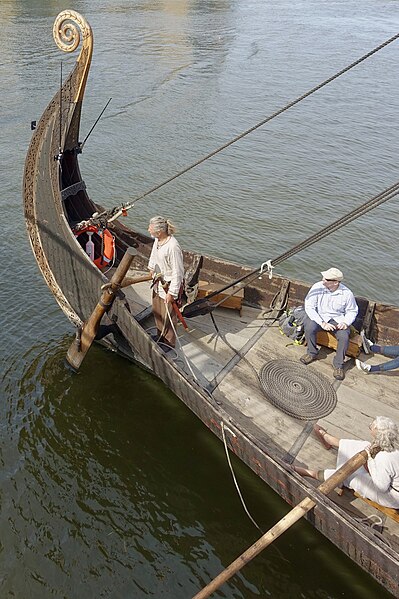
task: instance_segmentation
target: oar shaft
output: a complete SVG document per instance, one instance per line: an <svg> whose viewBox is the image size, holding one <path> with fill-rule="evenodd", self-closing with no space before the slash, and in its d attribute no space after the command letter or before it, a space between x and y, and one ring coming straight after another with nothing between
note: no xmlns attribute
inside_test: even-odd
<svg viewBox="0 0 399 599"><path fill-rule="evenodd" d="M305 515L311 509L316 505L314 501L307 497L250 547L233 562L229 566L198 593L192 599L204 599L208 597L230 578L255 557L266 547L269 545L291 526Z"/></svg>
<svg viewBox="0 0 399 599"><path fill-rule="evenodd" d="M248 549L242 554L220 574L198 593L192 599L204 599L208 597L217 589L277 538L317 504L307 496L301 503L296 506L284 517ZM344 482L347 477L358 469L367 462L368 456L367 450L362 450L350 459L344 464L329 478L318 487L318 491L325 495L329 493ZM372 451L373 458L380 451L380 447L374 447Z"/></svg>
<svg viewBox="0 0 399 599"><path fill-rule="evenodd" d="M123 281L121 285L122 289L128 286L133 285L137 283L144 282L152 280L152 277L149 273L148 275L144 275L140 277L134 278L128 278L126 277Z"/></svg>
<svg viewBox="0 0 399 599"><path fill-rule="evenodd" d="M103 292L100 299L89 318L84 324L78 341L75 340L70 347L66 356L67 361L74 370L78 369L92 344L96 336L103 315L108 311L112 304L116 294L121 285L124 278L129 269L133 259L137 252L134 248L128 248L112 277L109 285Z"/></svg>

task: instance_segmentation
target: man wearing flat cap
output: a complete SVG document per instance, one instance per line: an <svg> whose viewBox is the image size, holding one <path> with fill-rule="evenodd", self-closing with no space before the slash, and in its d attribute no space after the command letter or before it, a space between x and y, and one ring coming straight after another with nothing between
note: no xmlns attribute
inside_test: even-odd
<svg viewBox="0 0 399 599"><path fill-rule="evenodd" d="M359 311L353 293L342 283L343 273L338 269L333 267L321 273L323 279L311 287L305 299L305 306L306 316L304 324L305 336L307 344L307 353L299 360L304 364L309 364L317 359L318 351L316 340L317 332L324 329L335 335L338 343L333 362L333 375L336 380L344 380L343 364L349 343L350 326L354 321Z"/></svg>

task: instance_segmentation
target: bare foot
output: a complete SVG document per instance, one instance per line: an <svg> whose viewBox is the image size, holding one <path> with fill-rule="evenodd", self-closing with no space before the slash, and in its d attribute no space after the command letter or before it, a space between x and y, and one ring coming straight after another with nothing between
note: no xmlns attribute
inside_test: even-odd
<svg viewBox="0 0 399 599"><path fill-rule="evenodd" d="M332 447L338 448L339 444L339 439L330 434L322 427L316 424L313 429L315 434L324 447L328 450Z"/></svg>
<svg viewBox="0 0 399 599"><path fill-rule="evenodd" d="M298 474L302 476L310 477L315 479L318 480L318 471L297 466L293 466L293 470Z"/></svg>

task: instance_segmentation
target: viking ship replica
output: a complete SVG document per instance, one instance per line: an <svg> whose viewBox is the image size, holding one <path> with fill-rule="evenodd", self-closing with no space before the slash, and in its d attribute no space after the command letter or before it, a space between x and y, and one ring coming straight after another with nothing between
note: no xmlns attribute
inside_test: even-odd
<svg viewBox="0 0 399 599"><path fill-rule="evenodd" d="M147 265L153 240L123 225L118 219L126 207L106 211L91 201L79 168L78 157L83 148L78 138L84 93L92 56L93 35L89 24L75 11L65 11L58 16L54 25L54 39L62 51L71 52L82 46L75 66L46 109L35 129L26 160L24 176L24 204L26 223L32 248L42 275L62 310L78 331L67 358L71 365L78 368L92 341L96 339L150 370L165 383L184 404L247 465L292 507L308 497L312 508L305 516L318 530L394 595L399 597L399 519L397 510L384 508L355 495L348 489L327 495L318 488L317 481L299 476L292 467L292 463L320 468L335 467L336 454L323 448L314 433L314 424L319 423L339 438L369 439L368 424L377 415L389 416L398 423L397 383L394 376L366 376L357 370L353 360L362 350L359 335L351 338L343 381L333 380L331 367L335 338L324 331L320 336L320 358L308 367L298 361L304 350L292 343L279 331L278 318L286 309L302 305L308 290L307 284L270 274L277 260L256 269L185 251L184 260L192 302L185 307L182 314L190 317L188 330L179 322L177 347L167 353L151 334L154 328ZM355 328L381 344L399 344L399 308L356 297L359 307ZM396 187L374 198L374 203L386 198Z"/></svg>

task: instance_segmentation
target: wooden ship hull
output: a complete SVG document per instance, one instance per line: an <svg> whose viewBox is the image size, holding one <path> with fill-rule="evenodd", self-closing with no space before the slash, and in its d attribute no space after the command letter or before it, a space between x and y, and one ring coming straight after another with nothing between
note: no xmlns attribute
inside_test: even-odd
<svg viewBox="0 0 399 599"><path fill-rule="evenodd" d="M394 595L399 597L399 524L382 512L383 526L379 533L360 520L376 509L353 495L328 497L319 493L314 482L297 475L290 466L293 461L321 468L335 466L335 456L320 447L312 432L314 422L319 422L340 437L367 438L368 424L376 415L387 415L399 421L395 377L366 377L357 371L351 359L345 364L345 381L333 381L331 374L331 352L322 348L321 359L307 368L298 362L304 350L292 345L279 331L275 320L283 307L301 305L308 290L305 283L267 275L256 279L214 312L218 334L208 314L191 319L189 332L178 326L179 342L175 352L164 353L150 335L152 325L151 294L148 283L133 284L119 292L102 322L112 330L102 341L149 369L165 383L216 436L224 437L228 447L291 506L308 496L317 503L306 518L332 542ZM152 240L115 220L108 225L115 241L115 259L105 268L99 268L84 250L88 235L76 236L75 224L90 218L99 208L89 198L78 166L80 117L84 91L92 54L92 31L78 13L70 11L58 16L54 29L56 38L69 31L69 40L79 34L74 29L76 23L83 34L83 43L75 67L43 114L34 133L26 159L24 178L24 203L26 223L33 251L43 276L61 308L72 323L78 327L90 316L101 295L101 286L105 284L129 246L137 250L131 275L139 275L146 271ZM200 290L203 295L250 272L251 268L184 251L186 269L196 264ZM366 317L375 339L382 344L399 344L399 308L373 302L357 297L360 308L359 321ZM305 378L312 372L337 399L333 407L323 404L325 394L301 413L291 404L286 405L280 396L288 395L292 386L299 403L306 404L309 391ZM276 377L264 380L265 365L277 365ZM96 254L103 252L100 238L95 238Z"/></svg>

